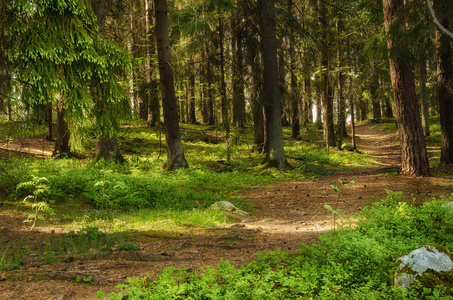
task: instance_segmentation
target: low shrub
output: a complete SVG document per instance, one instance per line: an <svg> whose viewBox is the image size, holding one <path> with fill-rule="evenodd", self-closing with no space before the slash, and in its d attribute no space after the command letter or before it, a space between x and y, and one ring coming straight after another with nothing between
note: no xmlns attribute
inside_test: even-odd
<svg viewBox="0 0 453 300"><path fill-rule="evenodd" d="M401 194L388 191L388 197L372 206L364 209L358 216L360 221L351 227L342 227L329 234L320 236L320 242L310 247L303 244L296 255L279 251L256 255L258 259L238 269L227 262L222 262L215 268L207 266L198 271L184 269L166 268L155 282L148 277L140 279L129 279L118 287L123 289L123 293L112 293L108 299L172 299L344 299L451 299L452 291L440 286L430 289L418 286L408 290L392 286L392 277L395 271L395 263L396 259L427 243L437 243L452 248L451 235L446 232L453 232L453 220L451 208L445 205L447 201L453 201L453 196L440 199L434 199L418 207L398 201Z"/></svg>

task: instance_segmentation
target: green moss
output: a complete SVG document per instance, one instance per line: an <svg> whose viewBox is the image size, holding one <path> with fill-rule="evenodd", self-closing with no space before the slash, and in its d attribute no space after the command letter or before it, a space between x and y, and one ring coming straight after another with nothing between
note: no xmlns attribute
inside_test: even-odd
<svg viewBox="0 0 453 300"><path fill-rule="evenodd" d="M447 271L436 272L436 271L429 269L428 270L424 272L422 276L416 279L421 282L424 287L429 288L433 288L439 285L447 287L450 291L453 287L453 270ZM449 295L453 295L451 292Z"/></svg>

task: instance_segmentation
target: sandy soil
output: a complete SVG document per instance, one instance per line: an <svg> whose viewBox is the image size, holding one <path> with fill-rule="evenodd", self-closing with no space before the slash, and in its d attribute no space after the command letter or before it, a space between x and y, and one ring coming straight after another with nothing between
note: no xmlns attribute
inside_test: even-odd
<svg viewBox="0 0 453 300"><path fill-rule="evenodd" d="M206 265L214 266L222 260L227 260L238 267L254 259L256 252L266 252L275 250L296 251L302 243L311 244L317 241L318 235L331 229L332 216L323 206L327 204L345 211L343 217L349 216L371 202L386 195L385 190L404 191L404 200L418 202L435 196L452 194L453 188L452 169L435 170L434 174L445 174L419 178L390 175L399 167L399 151L394 134L385 134L367 125L357 125L358 149L380 159L380 164L353 172L345 172L310 180L292 181L270 185L263 188L238 191L238 195L252 201L254 209L252 216L238 218L236 223L226 225L222 228L211 229L202 232L194 231L164 238L151 233L141 232L134 233L141 247L141 251L85 255L81 257L70 257L63 262L53 265L39 265L31 256L19 270L0 272L0 299L96 299L94 293L99 290L106 292L119 291L114 287L126 278L150 275L153 279L164 268L169 266L195 268ZM0 206L0 236L3 244L21 238L31 242L40 241L62 234L61 229L50 227L38 227L32 232L28 231L29 227L23 224L23 217L9 214ZM355 183L342 188L341 194L337 194L330 188L330 184L338 185L338 179L346 183L354 179ZM92 277L91 283L76 283L76 277ZM41 150L41 154L49 150Z"/></svg>

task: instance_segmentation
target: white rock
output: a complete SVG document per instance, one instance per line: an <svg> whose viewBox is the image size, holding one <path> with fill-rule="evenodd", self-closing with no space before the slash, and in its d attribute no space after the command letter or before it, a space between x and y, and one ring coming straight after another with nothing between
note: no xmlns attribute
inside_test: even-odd
<svg viewBox="0 0 453 300"><path fill-rule="evenodd" d="M249 213L242 210L236 207L235 205L228 201L218 201L220 202L216 202L210 206L210 209L213 210L223 211L241 215L246 216L250 215Z"/></svg>
<svg viewBox="0 0 453 300"><path fill-rule="evenodd" d="M396 274L394 284L403 288L407 288L413 284L418 277L423 275L426 270L430 269L436 272L445 271L449 271L453 269L453 262L449 255L439 251L434 245L426 245L398 259L400 263L398 270ZM408 267L412 272L408 273L402 269Z"/></svg>

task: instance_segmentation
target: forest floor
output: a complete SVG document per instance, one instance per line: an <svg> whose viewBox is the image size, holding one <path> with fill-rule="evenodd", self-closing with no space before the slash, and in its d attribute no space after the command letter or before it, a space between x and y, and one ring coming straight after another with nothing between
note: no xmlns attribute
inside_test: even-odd
<svg viewBox="0 0 453 300"><path fill-rule="evenodd" d="M331 213L323 206L327 204L345 212L340 216L344 221L353 220L353 213L377 200L384 198L387 194L385 190L404 191L403 200L419 202L432 198L453 193L453 178L451 169L433 169L430 177L415 178L396 175L400 164L400 155L395 133L387 134L367 124L359 124L356 129L359 150L379 159L379 164L352 172L343 172L310 180L281 182L255 189L237 191L237 195L251 201L254 209L251 216L237 217L237 221L220 228L198 230L189 228L186 232L167 236L158 235L148 232L133 232L134 240L142 248L138 251L116 251L112 253L95 253L78 256L69 257L63 262L51 265L40 265L32 259L18 270L10 271L0 271L0 299L96 299L95 292L101 290L108 293L120 291L114 287L128 277L141 277L148 275L154 280L164 267L172 266L193 269L208 265L215 266L222 260L227 260L234 265L240 266L256 258L255 253L273 251L278 249L295 253L302 243L310 245L317 242L318 235L330 230L333 223ZM13 214L8 214L0 208L0 234L2 242L21 239L33 243L45 240L62 233L62 229L51 226L37 226L34 231L29 231L29 225L24 225L23 217ZM341 193L335 193L330 184L340 186L339 181L356 183L341 187ZM77 282L77 278L90 278L89 283Z"/></svg>

